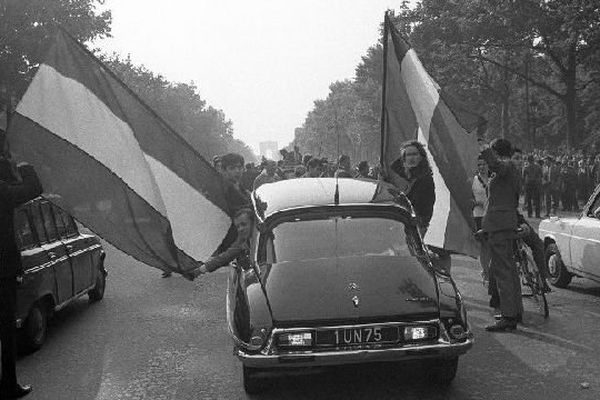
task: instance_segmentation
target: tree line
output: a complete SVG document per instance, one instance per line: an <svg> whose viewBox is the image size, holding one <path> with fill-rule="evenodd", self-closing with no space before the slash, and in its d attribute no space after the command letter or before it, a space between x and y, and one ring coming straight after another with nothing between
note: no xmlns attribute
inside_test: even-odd
<svg viewBox="0 0 600 400"><path fill-rule="evenodd" d="M110 37L112 17L110 10L98 11L104 0L2 0L0 4L0 107L13 111L25 91L52 40L55 28L60 25L82 43L90 43L95 40ZM203 156L209 160L215 155L230 152L237 152L250 162L255 161L254 153L246 144L234 137L233 125L224 112L209 105L201 98L198 87L193 83L172 82L142 65L133 64L129 56L123 57L117 54L103 55L98 48L91 50L144 101L163 118Z"/></svg>
<svg viewBox="0 0 600 400"><path fill-rule="evenodd" d="M506 1L484 0L424 0L412 7L405 0L393 17L395 24L418 54L426 69L443 89L474 115L480 115L488 121L484 139L506 137L524 149L543 148L591 149L600 137L600 2L585 0L512 0ZM354 160L377 161L379 155L382 72L382 41L368 49L356 68L354 79L332 83L327 98L315 101L302 126L296 129L294 143L314 155L333 157L341 152L351 155Z"/></svg>

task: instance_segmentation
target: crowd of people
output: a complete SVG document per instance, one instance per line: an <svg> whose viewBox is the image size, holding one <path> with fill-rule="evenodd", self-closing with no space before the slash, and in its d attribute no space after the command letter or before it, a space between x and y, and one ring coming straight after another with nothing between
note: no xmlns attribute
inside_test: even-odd
<svg viewBox="0 0 600 400"><path fill-rule="evenodd" d="M519 279L512 252L515 235L519 227L525 227L526 233L524 240L531 248L544 280L547 275L541 240L519 212L519 195L525 194L528 215L539 217L541 198L545 198L546 214L554 213L561 203L564 210L577 210L581 201L585 201L600 179L600 157L586 157L581 154L570 154L555 156L537 151L525 155L504 139L497 139L482 151L479 157L477 171L473 180L473 216L478 229L477 236L482 242L481 261L490 296L490 306L497 310L497 321L485 329L492 331L513 330L522 319L523 313ZM251 235L254 224L250 193L262 185L285 179L324 177L379 179L383 177L378 166L372 167L365 161L361 161L353 169L349 155L342 155L334 162L307 154L302 155L297 147L291 152L281 151L282 160L278 161L263 159L258 167L251 163L246 164L242 155L231 153L214 157L212 161L215 168L222 176L233 222L225 239L213 256L195 270L184 275L189 279L211 272L235 260L242 266L249 264ZM432 170L423 145L416 140L402 144L400 156L391 166L384 178L404 192L414 207L419 231L424 236L429 226L435 201L435 186ZM12 254L14 259L8 263L16 268L0 276L0 300L2 340L2 377L0 393L8 398L19 397L28 393L31 389L17 384L14 372L14 324L5 323L13 319L16 282L15 278L19 273L20 265L11 226L7 221L2 232L2 257ZM0 217L9 222L16 206L38 195L42 191L33 169L17 168L11 160L7 142L3 140L0 162L0 195L3 199ZM446 250L428 247L435 267L450 273L450 255Z"/></svg>
<svg viewBox="0 0 600 400"><path fill-rule="evenodd" d="M482 274L490 296L490 305L495 311L496 322L485 328L491 331L513 330L522 319L523 311L518 273L513 256L513 247L516 231L522 231L521 237L531 249L542 278L545 290L550 290L546 282L548 274L545 263L543 243L519 211L520 197L524 195L528 217L541 217L542 200L547 215L555 212L561 204L563 210L577 210L581 202L586 200L600 178L600 156L596 158L585 157L581 154L553 155L538 151L526 154L511 145L507 140L499 139L494 141L481 152L473 182L473 216L477 230L477 238L482 241L481 262ZM381 179L382 175L378 166L372 167L364 160L352 167L350 156L342 155L335 162L301 153L296 146L293 152L281 151L282 159L278 161L263 159L259 166L245 162L242 156L233 153L213 157L213 165L222 174L227 186L226 195L233 208L232 213L234 223L221 247L212 258L187 278L192 279L199 275L213 271L235 260L243 264L247 262L250 236L254 222L250 204L250 193L262 185L285 179L312 177L333 177ZM435 201L435 187L432 171L423 145L416 140L403 144L399 157L391 166L385 178L405 193L414 207L420 232L424 236L429 226ZM445 250L428 246L432 261L437 268L450 274L450 253Z"/></svg>
<svg viewBox="0 0 600 400"><path fill-rule="evenodd" d="M353 167L349 156L343 154L334 162L324 158L314 157L309 154L302 155L297 146L292 153L285 150L280 151L281 157L279 161L270 160L263 157L259 166L252 163L245 163L242 157L236 154L228 154L221 156L214 156L212 161L215 168L228 176L226 170L230 165L231 158L235 156L236 165L239 166L239 180L237 174L231 179L246 191L250 192L263 184L291 178L340 177L377 179L380 173L380 166L370 166L367 161L362 161Z"/></svg>
<svg viewBox="0 0 600 400"><path fill-rule="evenodd" d="M586 155L581 151L573 152L551 153L547 151L537 150L528 153L524 153L516 149L512 159L516 163L523 185L522 194L524 198L524 202L528 217L542 218L542 211L544 217L555 214L559 211L573 211L578 212L588 199L591 193L600 182L600 155Z"/></svg>
<svg viewBox="0 0 600 400"><path fill-rule="evenodd" d="M233 223L224 241L211 258L194 271L185 276L189 279L193 279L200 275L211 272L234 261L241 265L247 264L249 259L249 242L254 222L254 215L251 209L251 192L263 185L285 179L327 177L376 179L379 175L379 168L370 168L368 162L362 161L353 169L349 155L341 155L335 164L326 159L313 157L308 154L302 155L296 146L293 152L281 151L282 159L278 161L263 159L258 167L251 163L246 163L243 157L236 153L213 156L212 163L216 170L220 172L224 179L226 187L225 192L230 207ZM163 277L171 276L171 272L164 272Z"/></svg>

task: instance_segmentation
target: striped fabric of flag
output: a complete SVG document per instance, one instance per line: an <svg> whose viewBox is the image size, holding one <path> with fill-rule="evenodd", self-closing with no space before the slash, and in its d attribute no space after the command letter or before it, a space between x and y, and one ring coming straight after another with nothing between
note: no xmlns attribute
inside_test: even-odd
<svg viewBox="0 0 600 400"><path fill-rule="evenodd" d="M17 108L9 129L9 140L14 157L31 163L39 174L47 197L111 244L150 266L169 271L186 272L198 266L197 260L205 260L218 248L231 225L222 179L219 173L106 67L70 35L61 30Z"/></svg>
<svg viewBox="0 0 600 400"><path fill-rule="evenodd" d="M456 116L444 100L440 88L425 70L415 52L400 34L386 14L385 45L386 51L385 94L382 113L382 150L381 158L383 167L387 169L400 155L400 147L403 142L416 139L425 145L433 172L436 197L432 219L424 239L426 244L475 257L478 253L478 246L472 235L474 225L471 214L471 189L470 180L474 174L479 148L476 135L468 133L459 122Z"/></svg>

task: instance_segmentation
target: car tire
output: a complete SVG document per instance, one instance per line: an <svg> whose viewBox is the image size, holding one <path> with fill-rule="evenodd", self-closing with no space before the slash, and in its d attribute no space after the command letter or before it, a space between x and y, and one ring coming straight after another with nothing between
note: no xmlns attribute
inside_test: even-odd
<svg viewBox="0 0 600 400"><path fill-rule="evenodd" d="M431 382L439 386L447 386L451 384L455 377L457 372L458 366L458 357L454 357L447 359L436 359L430 364L429 372L428 374Z"/></svg>
<svg viewBox="0 0 600 400"><path fill-rule="evenodd" d="M268 384L265 378L262 378L255 376L259 369L243 366L243 383L244 389L246 393L251 395L255 394L259 394L263 392L268 388Z"/></svg>
<svg viewBox="0 0 600 400"><path fill-rule="evenodd" d="M549 275L549 279L551 283L555 286L560 288L564 288L568 286L571 281L573 276L566 268L563 262L558 248L555 243L550 243L546 250L546 260L548 267Z"/></svg>
<svg viewBox="0 0 600 400"><path fill-rule="evenodd" d="M89 302L94 303L99 301L103 299L106 285L106 273L101 265L98 269L98 273L96 279L95 287L88 292Z"/></svg>
<svg viewBox="0 0 600 400"><path fill-rule="evenodd" d="M44 301L39 301L32 306L22 328L21 327L22 334L20 335L21 339L21 346L25 353L32 353L40 349L43 345L47 336L48 310L48 306Z"/></svg>

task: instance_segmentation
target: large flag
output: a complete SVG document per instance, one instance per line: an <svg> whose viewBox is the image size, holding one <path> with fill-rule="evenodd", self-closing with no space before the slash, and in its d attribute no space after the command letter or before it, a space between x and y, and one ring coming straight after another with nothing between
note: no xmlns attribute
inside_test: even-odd
<svg viewBox="0 0 600 400"><path fill-rule="evenodd" d="M37 170L48 198L113 245L148 265L165 270L187 272L198 265L197 260L206 260L218 247L226 235L231 224L221 175L106 67L70 35L61 30L17 108L9 129L9 139L14 158L31 162Z"/></svg>
<svg viewBox="0 0 600 400"><path fill-rule="evenodd" d="M400 155L400 145L407 140L417 140L425 145L433 172L436 196L433 214L428 230L424 239L426 244L473 256L478 255L478 247L472 236L473 226L470 204L471 194L470 179L475 172L479 146L475 134L470 134L460 123L456 111L450 109L440 88L424 69L415 52L401 36L386 14L384 33L385 82L382 115L382 135L381 154L382 166L387 170Z"/></svg>

